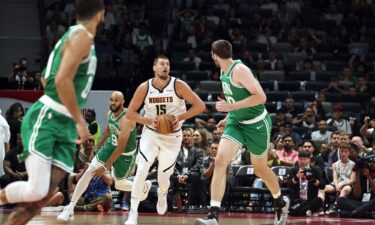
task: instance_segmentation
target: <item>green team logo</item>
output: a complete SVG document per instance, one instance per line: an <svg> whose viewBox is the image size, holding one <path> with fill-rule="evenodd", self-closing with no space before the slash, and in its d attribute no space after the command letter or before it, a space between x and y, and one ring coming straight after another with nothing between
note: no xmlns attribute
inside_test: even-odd
<svg viewBox="0 0 375 225"><path fill-rule="evenodd" d="M235 101L233 97L229 97L233 95L232 90L231 90L229 85L227 84L229 83L224 82L222 83L223 91L227 101L230 103L234 103Z"/></svg>
<svg viewBox="0 0 375 225"><path fill-rule="evenodd" d="M118 144L118 137L119 129L115 126L113 124L109 124L110 134L111 132L110 136L111 142L113 146L117 146Z"/></svg>
<svg viewBox="0 0 375 225"><path fill-rule="evenodd" d="M97 63L97 57L93 55L93 56L90 57L90 59L88 67L87 74L89 77L85 87L81 94L81 97L84 99L86 99L88 94L91 89L94 77L96 71Z"/></svg>

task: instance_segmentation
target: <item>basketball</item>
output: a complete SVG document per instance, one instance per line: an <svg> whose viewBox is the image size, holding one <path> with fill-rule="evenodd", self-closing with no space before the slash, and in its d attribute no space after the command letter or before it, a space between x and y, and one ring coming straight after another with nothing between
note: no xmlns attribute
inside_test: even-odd
<svg viewBox="0 0 375 225"><path fill-rule="evenodd" d="M168 134L172 132L173 130L173 126L174 116L166 114L162 114L162 115L157 116L156 125L157 123L157 129L158 133L163 134Z"/></svg>

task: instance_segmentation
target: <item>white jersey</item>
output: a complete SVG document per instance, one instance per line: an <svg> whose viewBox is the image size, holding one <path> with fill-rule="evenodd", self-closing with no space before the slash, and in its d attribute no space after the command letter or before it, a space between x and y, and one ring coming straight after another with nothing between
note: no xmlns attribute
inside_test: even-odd
<svg viewBox="0 0 375 225"><path fill-rule="evenodd" d="M147 93L145 97L144 103L144 107L143 109L145 114L143 115L147 118L155 118L157 115L166 114L177 116L182 114L186 112L186 107L185 100L179 97L176 93L175 87L176 79L175 77L170 77L170 81L164 89L160 90L154 87L152 83L153 79L148 79L148 88ZM180 121L180 124L177 130L181 128L183 121Z"/></svg>

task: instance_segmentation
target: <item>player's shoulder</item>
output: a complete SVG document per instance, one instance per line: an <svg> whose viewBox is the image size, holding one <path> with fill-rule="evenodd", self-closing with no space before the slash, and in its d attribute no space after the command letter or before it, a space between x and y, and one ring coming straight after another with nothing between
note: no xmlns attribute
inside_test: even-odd
<svg viewBox="0 0 375 225"><path fill-rule="evenodd" d="M236 72L243 73L247 73L251 72L251 69L249 67L242 63L239 63L238 65L234 67L233 71Z"/></svg>

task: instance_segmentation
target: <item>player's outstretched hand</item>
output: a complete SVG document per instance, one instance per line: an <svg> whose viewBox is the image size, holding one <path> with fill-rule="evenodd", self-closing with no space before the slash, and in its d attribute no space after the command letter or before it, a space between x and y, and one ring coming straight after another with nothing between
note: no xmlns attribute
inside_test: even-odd
<svg viewBox="0 0 375 225"><path fill-rule="evenodd" d="M81 144L87 140L90 139L92 139L92 136L89 131L87 126L86 126L85 122L81 122L77 124L77 130L79 138L80 139L75 140L76 144Z"/></svg>

